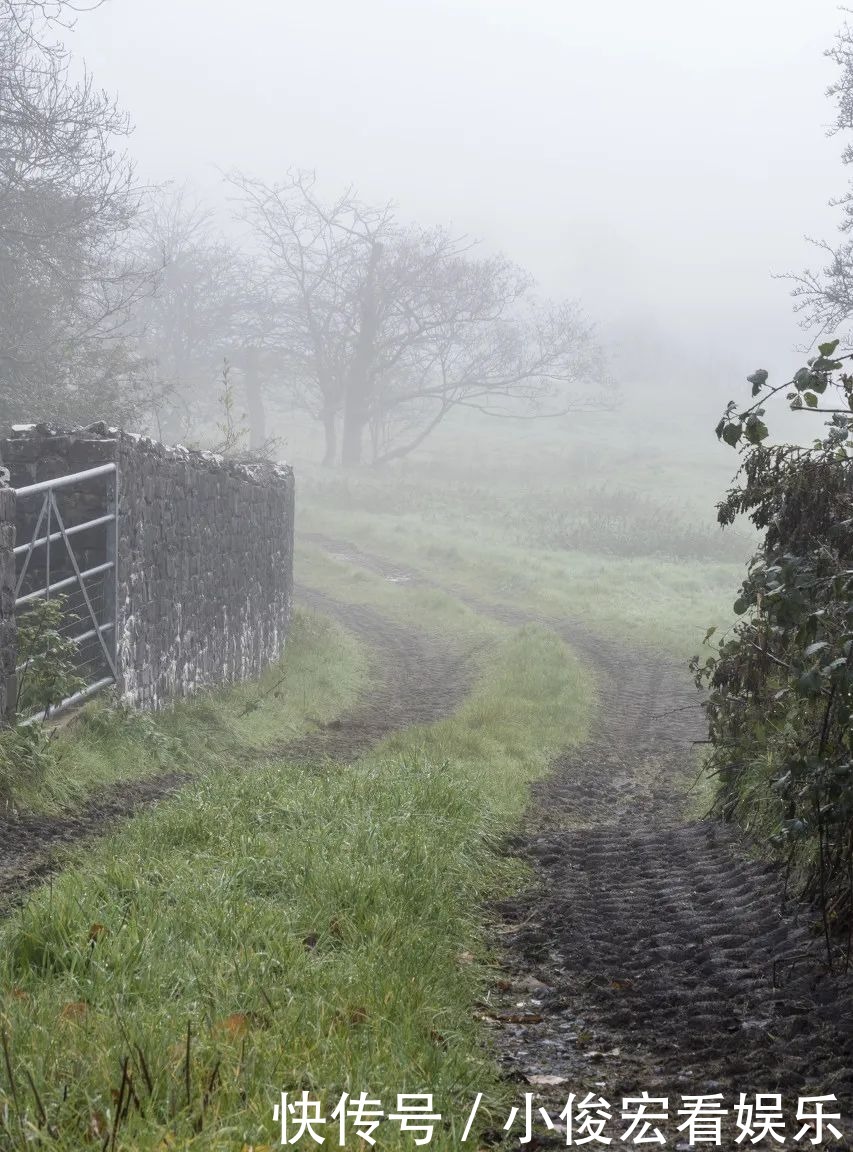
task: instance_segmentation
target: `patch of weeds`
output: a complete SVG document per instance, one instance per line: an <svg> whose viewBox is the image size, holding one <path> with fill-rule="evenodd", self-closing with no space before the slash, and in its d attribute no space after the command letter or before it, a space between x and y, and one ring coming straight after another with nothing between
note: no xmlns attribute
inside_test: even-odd
<svg viewBox="0 0 853 1152"><path fill-rule="evenodd" d="M7 808L13 807L16 793L22 789L37 789L47 775L57 764L56 747L52 739L52 734L40 723L36 722L31 724L0 729L0 806Z"/></svg>

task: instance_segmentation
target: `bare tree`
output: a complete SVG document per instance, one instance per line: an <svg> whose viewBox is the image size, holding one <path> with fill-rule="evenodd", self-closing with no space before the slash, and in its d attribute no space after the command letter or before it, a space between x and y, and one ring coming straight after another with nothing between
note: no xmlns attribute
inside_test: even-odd
<svg viewBox="0 0 853 1152"><path fill-rule="evenodd" d="M494 415L567 410L578 402L565 388L599 377L590 331L574 305L550 306L535 302L530 278L503 257L477 257L473 242L442 230L401 225L391 206L365 206L350 189L327 205L316 195L314 175L298 171L274 186L236 173L229 179L238 192L239 217L249 225L275 312L269 339L278 344L288 366L287 383L302 406L323 424L326 440L325 463L360 464L368 430L376 464L406 454L422 443L452 409L464 406Z"/></svg>
<svg viewBox="0 0 853 1152"><path fill-rule="evenodd" d="M793 281L792 294L796 299L795 310L801 313L804 327L815 328L822 332L834 333L853 318L853 188L840 198L830 201L831 205L841 209L840 231L842 238L838 243L809 239L821 254L822 266L816 269L808 268L798 275L784 277ZM824 53L838 65L839 77L827 90L827 95L836 102L836 116L828 135L849 132L853 127L853 27L846 21L836 36L834 45ZM853 143L847 142L842 153L842 162L846 165L853 164ZM851 9L842 9L850 15Z"/></svg>
<svg viewBox="0 0 853 1152"><path fill-rule="evenodd" d="M158 189L146 202L137 226L136 252L139 265L154 270L153 290L135 303L129 323L135 349L148 370L146 403L155 421L158 437L174 442L194 432L201 420L212 415L220 391L223 358L234 362L232 345L235 320L240 307L238 254L215 230L211 212L191 196L186 187Z"/></svg>
<svg viewBox="0 0 853 1152"><path fill-rule="evenodd" d="M128 119L109 96L97 90L87 74L79 84L69 80L69 55L59 42L53 41L55 23L69 20L78 9L72 3L37 3L32 0L0 0L0 407L5 418L113 416L132 407L132 383L139 366L125 348L124 327L128 306L146 286L146 277L130 260L126 244L140 201L131 164L115 142L130 133Z"/></svg>
<svg viewBox="0 0 853 1152"><path fill-rule="evenodd" d="M604 379L591 327L584 321L576 303L550 304L536 300L531 279L501 256L476 260L442 231L404 236L390 255L382 283L384 308L377 338L369 410L374 463L382 463L407 454L420 445L452 410L465 407L492 417L559 415L596 402L588 392Z"/></svg>
<svg viewBox="0 0 853 1152"><path fill-rule="evenodd" d="M334 463L338 455L338 422L344 407L349 376L357 369L362 299L371 274L372 253L380 244L388 228L389 213L364 208L349 191L326 207L315 198L313 176L297 172L283 184L271 186L237 173L229 178L238 195L238 216L250 226L257 250L257 263L272 311L268 342L278 348L284 360L287 384L296 402L324 426L326 464Z"/></svg>

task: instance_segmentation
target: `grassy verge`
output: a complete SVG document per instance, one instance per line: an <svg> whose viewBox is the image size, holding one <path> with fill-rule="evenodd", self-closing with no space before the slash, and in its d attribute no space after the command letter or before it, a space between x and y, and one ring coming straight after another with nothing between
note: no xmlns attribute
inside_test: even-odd
<svg viewBox="0 0 853 1152"><path fill-rule="evenodd" d="M75 807L106 787L178 767L186 773L209 765L237 747L262 749L270 743L296 737L348 710L371 682L367 655L350 634L316 613L295 612L284 657L256 683L211 692L179 704L157 715L130 713L96 701L54 731L43 753L29 767L19 758L5 781L0 773L0 802L21 812L54 812Z"/></svg>
<svg viewBox="0 0 853 1152"><path fill-rule="evenodd" d="M0 928L0 1017L11 1074L0 1072L0 1148L27 1148L39 1133L52 1148L71 1150L99 1143L127 1149L246 1149L279 1146L271 1111L280 1091L313 1093L327 1116L342 1092L370 1091L391 1112L398 1092L432 1092L442 1117L431 1146L455 1149L476 1092L485 1092L484 1116L502 1090L471 1011L483 985L480 907L484 897L509 885L515 868L490 847L525 803L527 782L543 773L553 752L583 735L591 702L591 687L570 651L553 634L531 628L496 639L489 670L456 715L438 724L397 734L351 769L313 768L273 761L248 770L237 746L223 747L209 770L156 810L141 815L83 856ZM269 737L252 713L231 733L248 748ZM412 1147L412 1138L388 1120L380 1128L381 1147ZM191 746L197 735L177 711L170 736ZM337 1146L337 1132L326 1129L327 1142ZM346 1146L362 1146L351 1132Z"/></svg>

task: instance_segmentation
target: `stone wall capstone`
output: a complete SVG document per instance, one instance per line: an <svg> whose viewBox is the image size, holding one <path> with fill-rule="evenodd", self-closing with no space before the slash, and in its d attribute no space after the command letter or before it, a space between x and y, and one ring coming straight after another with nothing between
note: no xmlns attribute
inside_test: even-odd
<svg viewBox="0 0 853 1152"><path fill-rule="evenodd" d="M0 442L0 454L16 487L115 461L118 471L116 617L118 692L127 703L152 708L207 686L254 678L282 654L291 613L294 509L294 479L291 467L263 462L240 463L206 452L164 446L154 440L101 425L61 432L42 425L20 427ZM63 492L65 522L89 519L104 491L94 481ZM83 533L74 548L88 546L87 566L102 562L105 536ZM19 535L22 539L23 512L19 509Z"/></svg>

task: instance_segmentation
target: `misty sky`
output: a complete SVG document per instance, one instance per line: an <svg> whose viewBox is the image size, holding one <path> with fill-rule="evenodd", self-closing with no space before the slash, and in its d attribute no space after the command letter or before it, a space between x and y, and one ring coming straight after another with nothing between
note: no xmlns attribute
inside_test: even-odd
<svg viewBox="0 0 853 1152"><path fill-rule="evenodd" d="M550 295L578 297L601 324L643 323L735 364L794 367L793 343L801 339L785 284L770 280L770 273L796 270L811 260L804 234L832 237L836 218L825 202L846 188L840 139L824 136L834 110L824 94L836 67L822 55L844 18L836 4L818 0L721 0L703 4L681 0L621 0L584 4L569 0L140 0L108 0L103 9L81 16L71 43L103 86L117 93L138 126L130 146L146 179L191 178L201 189L215 189L220 168L239 167L272 181L290 166L314 168L330 193L352 182L365 199L398 201L401 216L473 233L530 268Z"/></svg>

